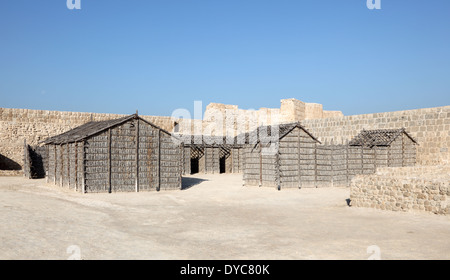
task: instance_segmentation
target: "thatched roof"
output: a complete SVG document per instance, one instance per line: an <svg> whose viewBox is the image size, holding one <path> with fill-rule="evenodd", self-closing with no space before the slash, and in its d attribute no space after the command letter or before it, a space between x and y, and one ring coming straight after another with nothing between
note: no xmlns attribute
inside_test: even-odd
<svg viewBox="0 0 450 280"><path fill-rule="evenodd" d="M376 146L389 146L394 142L396 138L403 134L409 137L414 144L418 144L416 140L412 136L407 133L405 127L400 129L390 129L368 130L363 130L355 137L349 142L349 146L367 146L371 147Z"/></svg>
<svg viewBox="0 0 450 280"><path fill-rule="evenodd" d="M141 120L154 127L160 129L164 132L170 135L170 133L147 121L138 116L138 114L135 114L116 119L109 120L103 121L92 121L70 130L64 133L48 138L40 143L43 144L54 144L58 145L76 142L81 141L89 137L113 127L124 123L132 119L137 119Z"/></svg>
<svg viewBox="0 0 450 280"><path fill-rule="evenodd" d="M197 135L179 135L179 137L183 139L184 146L210 147L220 147L233 146L237 144L235 140L237 138L222 136L217 136Z"/></svg>
<svg viewBox="0 0 450 280"><path fill-rule="evenodd" d="M260 126L255 130L251 132L242 133L232 138L224 136L216 136L194 135L179 135L183 138L185 146L210 147L231 147L229 146L238 147L248 144L255 144L259 143L261 135L266 135L271 138L273 130L271 129L278 129L278 139L280 140L289 133L295 128L297 127L304 130L315 142L322 143L317 139L299 123L289 123L287 124L282 124L274 126ZM201 142L199 141L201 138Z"/></svg>
<svg viewBox="0 0 450 280"><path fill-rule="evenodd" d="M322 143L318 139L311 134L307 129L302 126L298 121L294 123L290 123L282 124L271 126L272 125L258 127L257 129L251 132L241 134L236 138L245 139L245 144L255 144L259 143L261 135L267 135L267 137L271 137L274 128L278 134L278 140L280 140L290 133L290 132L296 128L298 128L302 130L309 135L312 139L318 143ZM251 137L257 137L256 143L253 143Z"/></svg>

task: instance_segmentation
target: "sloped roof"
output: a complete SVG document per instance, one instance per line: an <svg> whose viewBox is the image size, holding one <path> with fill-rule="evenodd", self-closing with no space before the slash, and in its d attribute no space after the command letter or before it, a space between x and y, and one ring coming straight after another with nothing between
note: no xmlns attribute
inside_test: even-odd
<svg viewBox="0 0 450 280"><path fill-rule="evenodd" d="M184 145L187 146L192 146L213 147L219 147L236 145L236 139L235 137L231 139L229 137L223 136L219 136L197 135L180 135L180 139L181 137L183 141L184 139ZM201 143L199 143L199 138L201 141Z"/></svg>
<svg viewBox="0 0 450 280"><path fill-rule="evenodd" d="M187 146L219 147L230 146L240 146L248 144L257 144L259 141L260 132L264 131L263 135L272 136L272 128L278 129L278 139L282 140L281 139L297 127L303 130L313 139L317 142L322 143L317 139L299 123L294 123L282 124L275 126L261 126L251 132L242 133L232 139L228 138L225 136L216 136L194 135L187 135L181 136L185 139L184 145ZM202 139L202 143L197 143L198 139ZM187 137L189 140L185 141Z"/></svg>
<svg viewBox="0 0 450 280"><path fill-rule="evenodd" d="M137 119L141 120L154 127L160 129L164 132L170 135L170 133L147 121L138 116L138 114L135 114L127 116L121 118L103 121L92 121L77 127L66 132L49 138L41 142L41 144L57 144L57 145L76 142L83 140L98 133L108 129L126 122L132 119Z"/></svg>
<svg viewBox="0 0 450 280"><path fill-rule="evenodd" d="M416 140L411 136L407 133L405 127L400 129L390 129L368 130L363 130L349 142L349 146L367 146L371 147L376 146L387 146L391 145L394 140L399 136L403 134L407 135L411 139L413 143L418 144Z"/></svg>
<svg viewBox="0 0 450 280"><path fill-rule="evenodd" d="M242 134L236 137L244 137L245 139L245 144L256 144L260 142L259 136L261 135L261 131L264 131L264 135L267 135L267 137L271 137L272 135L272 130L273 128L278 129L277 134L278 132L278 139L280 140L290 133L290 132L296 128L298 128L302 130L306 133L315 141L319 143L322 143L315 137L305 128L298 122L294 122L296 123L289 123L281 124L273 126L271 125L258 127L256 130ZM257 135L258 139L256 143L250 143L250 136L252 135Z"/></svg>

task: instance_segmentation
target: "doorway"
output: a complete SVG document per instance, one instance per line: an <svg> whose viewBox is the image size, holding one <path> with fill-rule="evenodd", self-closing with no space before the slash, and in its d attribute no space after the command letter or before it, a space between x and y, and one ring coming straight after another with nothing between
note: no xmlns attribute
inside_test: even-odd
<svg viewBox="0 0 450 280"><path fill-rule="evenodd" d="M226 173L226 159L225 157L221 157L219 162L219 166L220 174L225 173Z"/></svg>
<svg viewBox="0 0 450 280"><path fill-rule="evenodd" d="M199 159L198 157L196 158L191 158L191 172L189 173L194 174L199 173Z"/></svg>

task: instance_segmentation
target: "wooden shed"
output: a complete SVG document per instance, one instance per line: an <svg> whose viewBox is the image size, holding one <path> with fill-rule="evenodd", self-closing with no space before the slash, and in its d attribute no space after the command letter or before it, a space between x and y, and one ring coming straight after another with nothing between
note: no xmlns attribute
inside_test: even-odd
<svg viewBox="0 0 450 280"><path fill-rule="evenodd" d="M43 142L48 150L47 181L82 192L130 192L177 189L181 189L182 157L182 142L168 132L134 114L122 118L106 121L90 122L59 135L49 138Z"/></svg>
<svg viewBox="0 0 450 280"><path fill-rule="evenodd" d="M205 174L212 173L210 174L235 173L241 173L243 168L242 163L243 154L242 145L235 144L235 139L229 140L222 136L188 136L190 141L184 141L184 145L183 166L184 164L183 174L192 174L201 173Z"/></svg>
<svg viewBox="0 0 450 280"><path fill-rule="evenodd" d="M416 164L416 145L418 145L417 141L407 132L405 128L399 129L390 129L368 130L363 130L349 142L349 147L362 147L365 155L364 157L369 160L371 159L376 167L391 167L412 166Z"/></svg>
<svg viewBox="0 0 450 280"><path fill-rule="evenodd" d="M317 181L316 146L321 143L299 123L293 123L289 124L282 124L276 127L266 126L258 128L255 134L261 135L261 130L266 131L267 136L272 138L270 141L263 141L259 138L256 144L249 145L245 148L244 157L243 180L245 186L264 186L275 187L279 189L295 187L296 188L309 186ZM273 138L273 129L278 129L276 138Z"/></svg>

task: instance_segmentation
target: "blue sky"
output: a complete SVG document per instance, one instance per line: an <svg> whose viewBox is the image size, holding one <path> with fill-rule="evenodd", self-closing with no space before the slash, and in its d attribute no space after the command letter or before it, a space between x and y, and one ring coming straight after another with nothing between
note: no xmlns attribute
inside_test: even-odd
<svg viewBox="0 0 450 280"><path fill-rule="evenodd" d="M194 100L201 100L204 106L211 102L237 104L241 108L279 107L281 98L296 98L306 102L322 103L325 110L341 110L346 115L402 110L450 105L450 0L381 0L382 10L368 10L365 0L159 0L136 1L114 0L81 0L81 10L68 10L65 0L32 1L28 0L1 0L0 8L0 107L131 114L137 109L144 115L171 115L176 108L185 108L193 112Z"/></svg>

